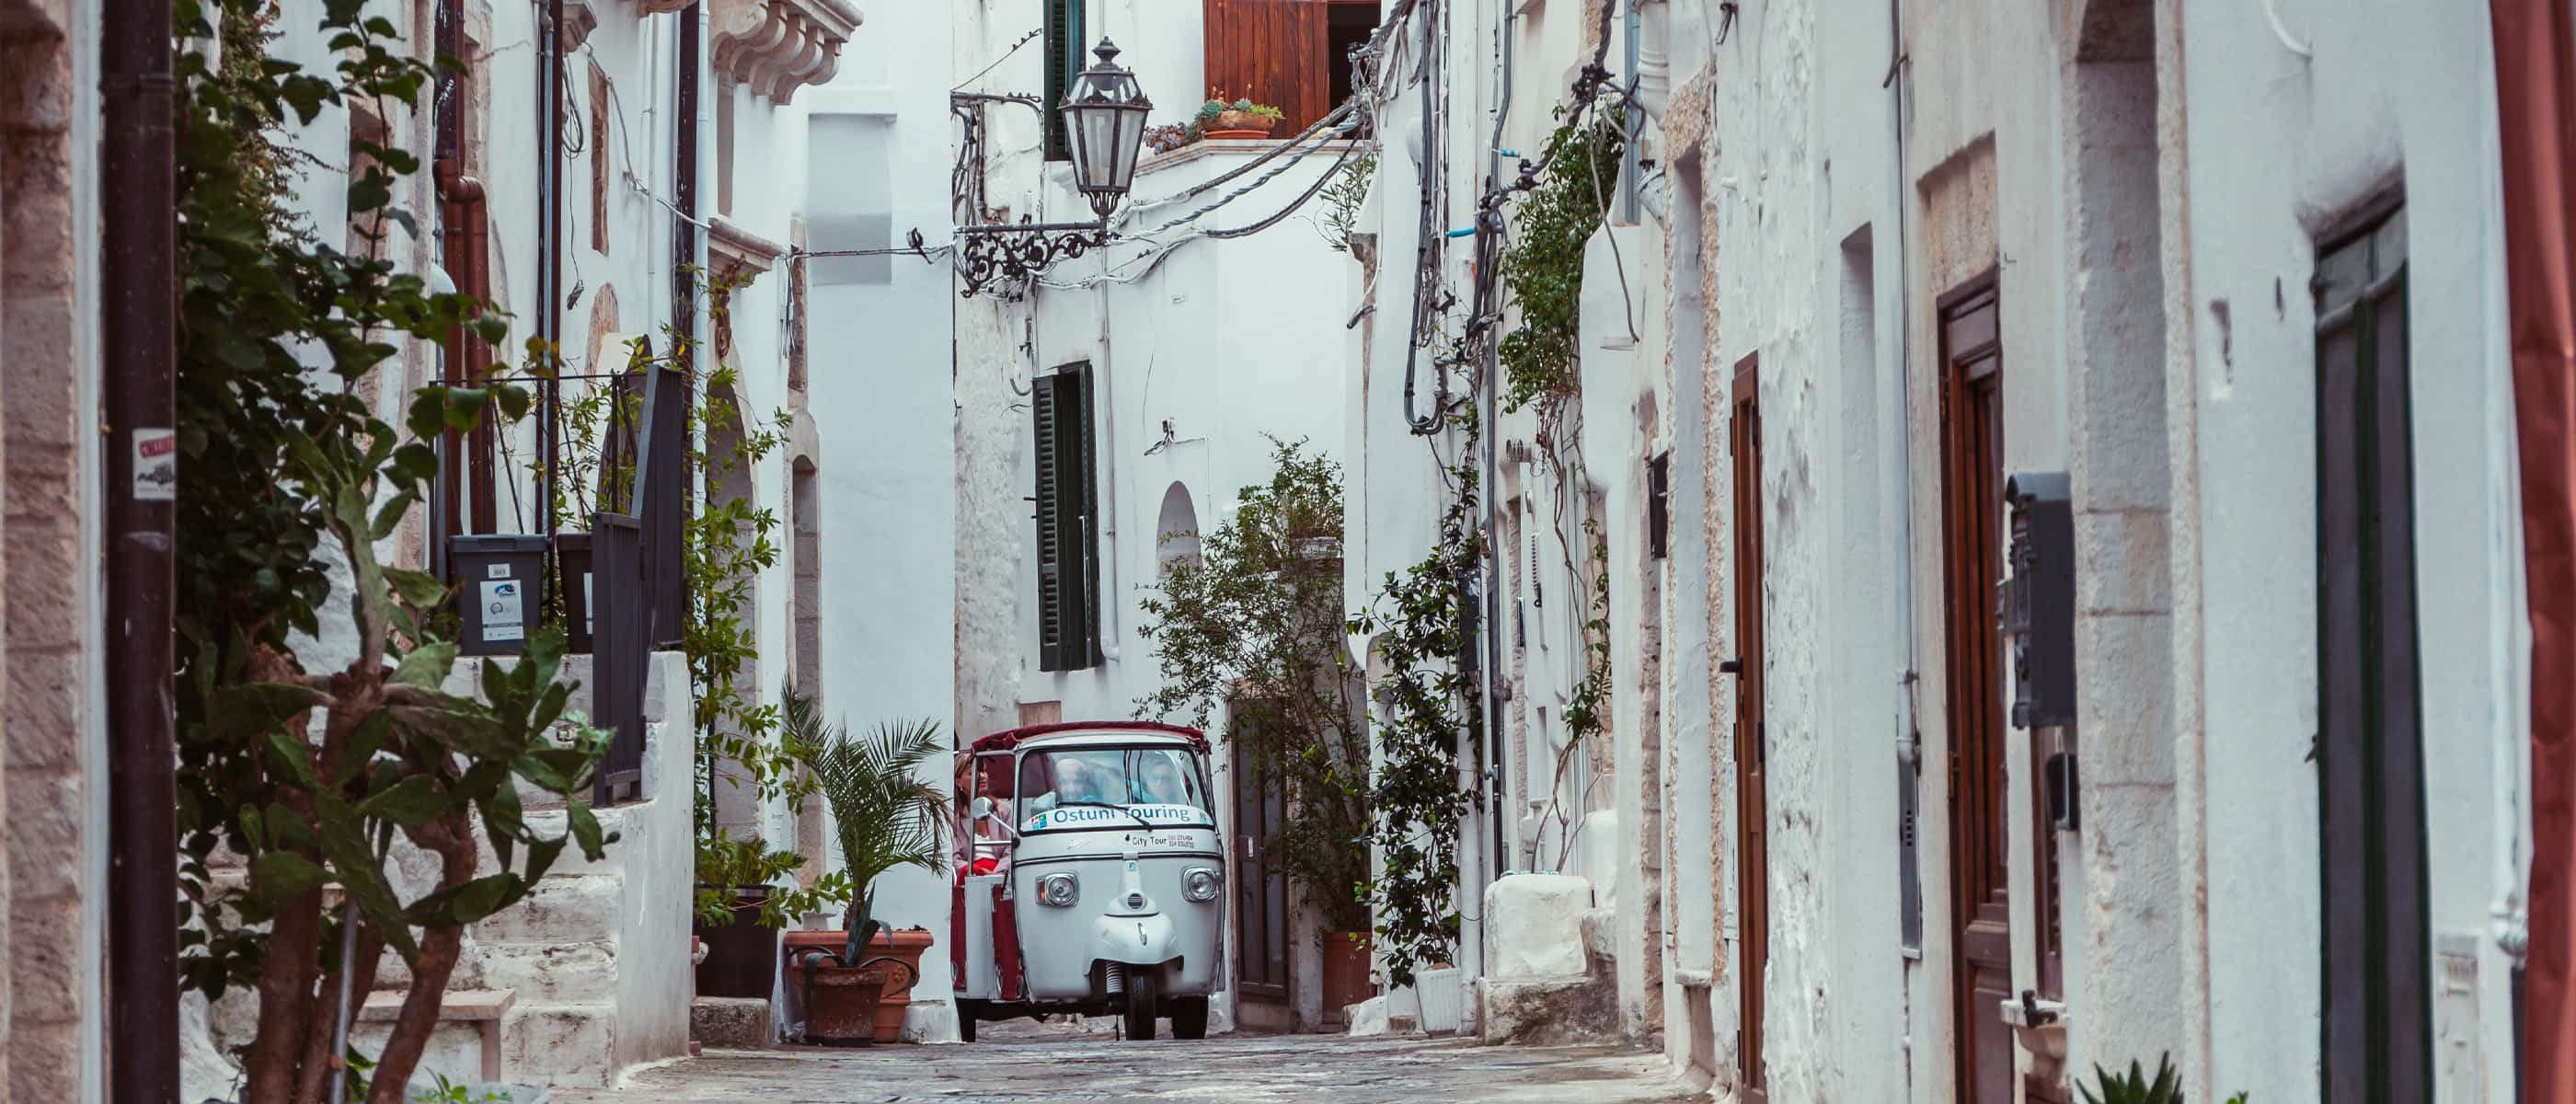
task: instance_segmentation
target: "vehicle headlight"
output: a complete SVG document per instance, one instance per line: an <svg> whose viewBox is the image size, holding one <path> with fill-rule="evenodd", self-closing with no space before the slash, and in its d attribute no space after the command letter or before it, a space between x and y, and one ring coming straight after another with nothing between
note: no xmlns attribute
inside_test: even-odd
<svg viewBox="0 0 2576 1104"><path fill-rule="evenodd" d="M1206 866L1188 869L1184 878L1185 895L1190 901L1203 902L1213 900L1218 896L1222 883L1220 872Z"/></svg>
<svg viewBox="0 0 2576 1104"><path fill-rule="evenodd" d="M1070 907L1078 901L1078 885L1076 877L1069 873L1055 873L1042 876L1037 883L1038 897L1041 904L1054 907Z"/></svg>

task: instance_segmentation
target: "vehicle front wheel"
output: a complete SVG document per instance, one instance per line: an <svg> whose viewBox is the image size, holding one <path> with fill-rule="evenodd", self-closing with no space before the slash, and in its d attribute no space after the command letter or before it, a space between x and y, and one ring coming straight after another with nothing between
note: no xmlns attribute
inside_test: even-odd
<svg viewBox="0 0 2576 1104"><path fill-rule="evenodd" d="M1169 1015L1173 1038L1180 1040L1199 1040L1205 1038L1211 998L1205 996L1174 998L1171 1002Z"/></svg>
<svg viewBox="0 0 2576 1104"><path fill-rule="evenodd" d="M1134 1040L1151 1040L1155 1038L1158 1003L1157 985L1152 974L1140 971L1125 979L1125 994L1126 1000L1125 1023L1127 1038Z"/></svg>

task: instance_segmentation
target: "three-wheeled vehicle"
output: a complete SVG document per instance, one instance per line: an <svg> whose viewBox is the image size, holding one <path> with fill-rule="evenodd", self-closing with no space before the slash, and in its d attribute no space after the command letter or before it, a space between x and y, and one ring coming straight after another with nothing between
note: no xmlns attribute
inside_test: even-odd
<svg viewBox="0 0 2576 1104"><path fill-rule="evenodd" d="M1128 721L1036 725L988 735L959 756L952 952L961 1034L971 1043L979 1021L1059 1013L1124 1016L1128 1039L1153 1039L1157 1017L1168 1017L1175 1038L1202 1039L1221 970L1225 866L1208 783L1206 738L1194 728Z"/></svg>

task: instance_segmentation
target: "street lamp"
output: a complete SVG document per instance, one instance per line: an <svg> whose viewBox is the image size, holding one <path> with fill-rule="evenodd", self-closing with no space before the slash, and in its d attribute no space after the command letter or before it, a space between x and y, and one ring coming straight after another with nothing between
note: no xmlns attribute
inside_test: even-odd
<svg viewBox="0 0 2576 1104"><path fill-rule="evenodd" d="M1131 70L1114 63L1120 49L1104 37L1094 51L1097 63L1080 73L1060 105L1069 142L1075 184L1099 217L1098 222L1021 223L958 227L963 294L967 298L993 283L1032 279L1057 260L1075 257L1109 242L1107 219L1128 192L1139 160L1147 115L1152 106Z"/></svg>
<svg viewBox="0 0 2576 1104"><path fill-rule="evenodd" d="M1114 63L1120 50L1105 37L1094 51L1099 62L1081 73L1060 106L1069 136L1076 185L1104 221L1129 190L1139 157L1147 115L1152 106L1131 70Z"/></svg>

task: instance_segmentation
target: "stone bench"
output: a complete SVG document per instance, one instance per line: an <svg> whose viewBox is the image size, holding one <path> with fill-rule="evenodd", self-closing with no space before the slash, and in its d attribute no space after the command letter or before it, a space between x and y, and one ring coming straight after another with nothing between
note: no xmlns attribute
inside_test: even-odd
<svg viewBox="0 0 2576 1104"><path fill-rule="evenodd" d="M488 1082L500 1082L503 1050L501 1035L503 1023L516 998L514 990L459 990L445 993L439 1014L440 1023L468 1023L475 1026L481 1038L481 1078ZM380 990L369 993L358 1018L361 1023L394 1023L408 992L401 990Z"/></svg>

